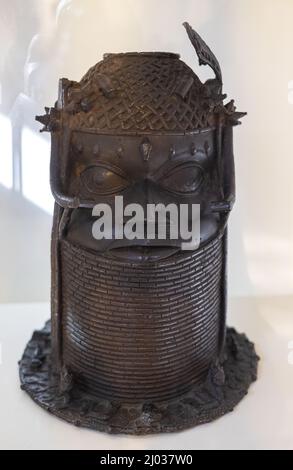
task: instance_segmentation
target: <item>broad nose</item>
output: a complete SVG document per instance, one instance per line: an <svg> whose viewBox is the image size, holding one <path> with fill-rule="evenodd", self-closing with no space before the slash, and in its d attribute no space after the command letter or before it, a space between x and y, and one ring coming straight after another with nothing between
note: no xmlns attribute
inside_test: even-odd
<svg viewBox="0 0 293 470"><path fill-rule="evenodd" d="M164 189L160 184L149 177L146 177L136 182L125 195L124 200L126 204L132 203L136 203L141 204L145 209L148 204L157 204L161 203L166 205L172 203L178 202L176 195L169 192Z"/></svg>

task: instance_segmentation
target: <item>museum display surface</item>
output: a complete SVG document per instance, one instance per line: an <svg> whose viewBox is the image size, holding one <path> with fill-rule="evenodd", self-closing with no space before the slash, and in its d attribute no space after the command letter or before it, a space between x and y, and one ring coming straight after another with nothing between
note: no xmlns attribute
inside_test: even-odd
<svg viewBox="0 0 293 470"><path fill-rule="evenodd" d="M79 83L61 78L58 100L54 108L46 108L46 114L37 118L51 134L51 186L55 201L52 237L52 282L51 319L42 331L35 331L20 362L21 386L39 405L55 415L76 425L113 433L142 434L177 431L213 420L232 410L246 394L251 383L256 380L258 358L253 345L245 336L226 326L227 291L226 287L227 223L235 198L233 143L233 128L245 114L236 111L233 100L224 105L221 69L215 56L197 33L185 22L186 31L202 65L209 65L216 77L202 83L195 73L174 53L152 52L105 54L103 60L91 68ZM182 239L130 239L124 238L96 240L92 235L93 209L98 203L115 207L115 197L122 195L126 204L200 204L200 244L193 250L182 250Z"/></svg>

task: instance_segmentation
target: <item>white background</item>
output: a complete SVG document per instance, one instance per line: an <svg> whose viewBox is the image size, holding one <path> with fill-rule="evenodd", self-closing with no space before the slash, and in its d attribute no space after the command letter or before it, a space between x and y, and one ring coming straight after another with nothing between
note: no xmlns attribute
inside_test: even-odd
<svg viewBox="0 0 293 470"><path fill-rule="evenodd" d="M65 446L73 447L82 441L84 447L108 446L130 448L134 441L125 440L99 441L95 434L61 425L36 407L17 388L17 370L12 368L34 326L40 326L48 312L48 307L42 307L40 317L36 313L38 307L9 307L7 303L49 301L50 268L49 255L52 202L49 186L49 136L39 133L33 115L43 113L43 107L53 105L57 97L58 78L63 77L78 81L89 67L101 59L104 52L159 50L177 52L204 80L213 76L207 67L199 68L196 55L182 26L182 21L188 21L203 37L215 53L222 67L225 91L230 99L234 98L239 110L248 112L241 127L235 129L235 155L237 182L237 202L230 220L229 239L229 296L234 298L230 305L230 323L237 324L254 339L263 358L259 381L243 405L242 414L224 418L212 428L205 427L177 440L163 437L161 441L135 440L135 446L168 446L186 442L189 448L230 447L270 447L289 447L292 440L292 380L293 324L292 320L293 258L293 0L0 0L0 304L1 326L0 337L4 364L0 365L1 390L24 406L19 408L25 426L29 426L31 415L35 435L24 439L25 429L12 420L2 442L9 447L62 447L62 439L57 444L57 437L68 435ZM15 416L13 403L2 411L6 421ZM13 326L16 321L25 326L15 333ZM50 432L41 439L43 428L48 425ZM280 401L283 411L277 413ZM246 318L246 307L251 314ZM257 308L250 307L255 300ZM240 434L244 430L244 442Z"/></svg>

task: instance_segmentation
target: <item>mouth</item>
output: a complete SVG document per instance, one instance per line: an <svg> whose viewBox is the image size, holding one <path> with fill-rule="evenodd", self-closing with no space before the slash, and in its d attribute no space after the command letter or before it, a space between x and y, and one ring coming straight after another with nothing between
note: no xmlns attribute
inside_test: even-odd
<svg viewBox="0 0 293 470"><path fill-rule="evenodd" d="M107 255L113 258L135 263L140 263L160 261L161 260L166 259L174 255L180 251L180 247L164 246L132 246L130 247L126 247L114 248L107 251Z"/></svg>

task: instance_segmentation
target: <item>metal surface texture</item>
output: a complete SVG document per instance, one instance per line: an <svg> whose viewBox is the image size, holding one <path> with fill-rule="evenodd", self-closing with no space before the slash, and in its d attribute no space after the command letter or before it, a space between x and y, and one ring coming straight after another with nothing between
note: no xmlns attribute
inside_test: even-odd
<svg viewBox="0 0 293 470"><path fill-rule="evenodd" d="M167 260L142 266L118 262L110 258L92 253L63 241L62 246L63 300L62 304L64 337L63 344L64 362L84 390L100 396L131 401L149 399L161 400L174 397L185 392L194 384L203 380L213 359L217 356L221 299L222 255L222 240L216 239L191 256L178 254Z"/></svg>
<svg viewBox="0 0 293 470"><path fill-rule="evenodd" d="M210 422L232 411L245 396L250 385L256 380L258 358L255 353L253 344L243 335L238 334L235 330L228 328L225 350L225 359L222 371L212 365L206 379L199 385L194 385L187 392L167 401L148 401L128 403L123 400L106 399L88 394L82 391L68 379L66 388L61 391L57 381L52 379L51 374L52 364L51 335L50 321L44 329L34 333L25 350L20 365L21 387L36 403L47 411L74 425L114 434L134 434L139 435L180 431L198 425Z"/></svg>
<svg viewBox="0 0 293 470"><path fill-rule="evenodd" d="M258 357L246 337L226 328L226 295L227 221L235 199L235 185L232 129L246 113L237 113L233 100L224 105L225 96L222 92L222 74L218 61L208 46L186 22L185 27L201 64L210 66L216 77L202 83L192 69L182 62L177 54L159 52L108 54L78 82L61 79L57 104L37 118L52 136L51 171L51 188L56 201L52 237L52 320L43 332L35 333L20 363L21 385L41 406L72 423L105 431L137 434L178 430L213 420L231 410L241 400L256 377ZM182 239L174 240L168 235L165 240L130 239L95 240L92 235L92 209L96 204L105 203L114 209L116 197L122 195L126 204L137 203L143 208L150 204L200 205L200 245L192 251L182 251Z"/></svg>

